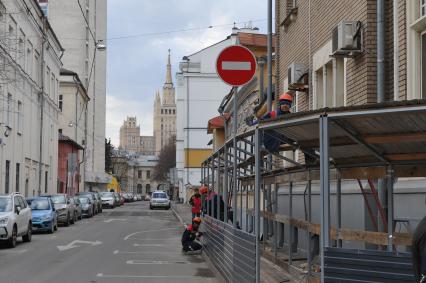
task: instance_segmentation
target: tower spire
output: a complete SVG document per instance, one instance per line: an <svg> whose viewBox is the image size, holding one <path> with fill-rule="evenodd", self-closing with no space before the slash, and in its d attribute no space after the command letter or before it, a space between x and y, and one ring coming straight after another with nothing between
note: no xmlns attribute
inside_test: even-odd
<svg viewBox="0 0 426 283"><path fill-rule="evenodd" d="M166 77L165 86L168 85L173 85L171 71L171 63L170 54L171 50L169 48L168 50L168 59L167 64Z"/></svg>

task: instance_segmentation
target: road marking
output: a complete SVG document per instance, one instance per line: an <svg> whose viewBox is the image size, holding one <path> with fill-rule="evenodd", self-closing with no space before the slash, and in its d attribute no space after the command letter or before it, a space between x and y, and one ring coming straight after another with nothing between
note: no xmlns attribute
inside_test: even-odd
<svg viewBox="0 0 426 283"><path fill-rule="evenodd" d="M97 241L93 242L87 241L76 240L64 246L58 246L56 247L60 250L58 251L65 251L74 248L79 247L81 246L76 244L85 244L93 246L101 245L102 243L101 241Z"/></svg>
<svg viewBox="0 0 426 283"><path fill-rule="evenodd" d="M127 219L117 219L111 218L113 219L109 219L102 221L105 223L109 223L115 221L127 221Z"/></svg>
<svg viewBox="0 0 426 283"><path fill-rule="evenodd" d="M165 275L150 275L152 276L146 275L111 275L100 273L99 273L95 276L99 277L108 278L156 278L183 279L189 279L187 278L193 279L198 278L202 278L204 277L196 276L179 276L173 275L169 276Z"/></svg>
<svg viewBox="0 0 426 283"><path fill-rule="evenodd" d="M127 263L125 264L134 265L157 265L178 264L192 264L191 262L187 261L152 261L134 260L129 260L125 262Z"/></svg>
<svg viewBox="0 0 426 283"><path fill-rule="evenodd" d="M179 251L170 252L172 251L122 251L116 250L112 252L114 255L121 254L157 254L177 255L181 255L182 254L179 249Z"/></svg>
<svg viewBox="0 0 426 283"><path fill-rule="evenodd" d="M135 244L137 243L133 244L133 246L138 247L166 247L166 246L168 247L173 246L173 247L177 245L173 244Z"/></svg>
<svg viewBox="0 0 426 283"><path fill-rule="evenodd" d="M0 250L0 254L8 254L6 255L13 254L22 254L28 251L27 250L27 249L18 250L14 249L15 250Z"/></svg>
<svg viewBox="0 0 426 283"><path fill-rule="evenodd" d="M138 234L145 233L158 232L171 230L182 229L181 227L177 227L173 228L168 228L153 230L148 230L135 232L128 235L124 238L124 240L128 240L131 237Z"/></svg>
<svg viewBox="0 0 426 283"><path fill-rule="evenodd" d="M251 63L249 62L230 61L223 61L222 64L222 69L225 70L231 70L237 71L241 70L250 71L251 69Z"/></svg>
<svg viewBox="0 0 426 283"><path fill-rule="evenodd" d="M129 240L142 241L157 241L155 242L162 241L170 241L182 239L180 237L164 238L135 238L133 237Z"/></svg>

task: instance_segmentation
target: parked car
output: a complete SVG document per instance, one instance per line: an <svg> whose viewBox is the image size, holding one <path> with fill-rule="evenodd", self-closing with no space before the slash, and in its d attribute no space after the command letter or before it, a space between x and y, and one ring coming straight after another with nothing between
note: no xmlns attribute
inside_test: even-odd
<svg viewBox="0 0 426 283"><path fill-rule="evenodd" d="M89 218L93 217L94 213L94 209L93 202L88 196L80 196L78 197L81 204L82 210L82 216L88 217Z"/></svg>
<svg viewBox="0 0 426 283"><path fill-rule="evenodd" d="M76 196L74 196L73 199L74 199L76 212L77 220L82 220L83 216L82 217L82 212L81 203L78 197Z"/></svg>
<svg viewBox="0 0 426 283"><path fill-rule="evenodd" d="M157 208L164 208L168 210L171 206L170 201L165 191L154 191L151 196L150 205L150 209Z"/></svg>
<svg viewBox="0 0 426 283"><path fill-rule="evenodd" d="M101 192L100 194L102 202L102 206L104 207L115 208L117 201L117 200L113 192Z"/></svg>
<svg viewBox="0 0 426 283"><path fill-rule="evenodd" d="M93 193L94 192L81 192L77 194L80 198L80 196L86 197L90 199L92 204L92 216L97 214L98 212L98 203Z"/></svg>
<svg viewBox="0 0 426 283"><path fill-rule="evenodd" d="M144 200L146 201L150 201L151 200L151 196L148 194L146 195L145 196Z"/></svg>
<svg viewBox="0 0 426 283"><path fill-rule="evenodd" d="M59 223L65 224L65 226L69 226L70 224L74 224L75 220L75 203L70 201L70 197L65 194L55 194L57 195L52 195L50 196L57 214Z"/></svg>
<svg viewBox="0 0 426 283"><path fill-rule="evenodd" d="M102 213L102 202L101 197L99 193L100 192L93 192L94 195L97 202L98 213Z"/></svg>
<svg viewBox="0 0 426 283"><path fill-rule="evenodd" d="M124 195L121 193L119 194L120 198L120 205L124 205L125 201Z"/></svg>
<svg viewBox="0 0 426 283"><path fill-rule="evenodd" d="M114 192L113 193L115 204L116 208L117 206L121 206L122 205L121 200L121 198L120 193Z"/></svg>
<svg viewBox="0 0 426 283"><path fill-rule="evenodd" d="M36 197L27 199L27 204L31 207L32 217L32 231L45 231L51 234L58 229L58 219L56 211L50 197Z"/></svg>
<svg viewBox="0 0 426 283"><path fill-rule="evenodd" d="M32 220L31 209L28 205L23 196L18 193L14 193L7 195L0 195L0 241L6 241L9 247L13 248L17 245L17 237L22 236L22 240L25 242L30 242L32 238Z"/></svg>

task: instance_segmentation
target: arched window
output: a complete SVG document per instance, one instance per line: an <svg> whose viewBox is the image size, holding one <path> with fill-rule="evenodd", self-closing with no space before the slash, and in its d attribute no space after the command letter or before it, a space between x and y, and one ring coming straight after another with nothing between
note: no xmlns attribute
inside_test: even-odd
<svg viewBox="0 0 426 283"><path fill-rule="evenodd" d="M137 187L137 192L138 194L142 194L142 184L138 184Z"/></svg>
<svg viewBox="0 0 426 283"><path fill-rule="evenodd" d="M151 193L151 188L150 184L146 184L146 193L147 195Z"/></svg>

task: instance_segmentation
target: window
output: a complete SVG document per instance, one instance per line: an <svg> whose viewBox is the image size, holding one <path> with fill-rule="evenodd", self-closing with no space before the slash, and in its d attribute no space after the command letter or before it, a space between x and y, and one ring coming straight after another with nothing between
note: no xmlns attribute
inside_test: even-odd
<svg viewBox="0 0 426 283"><path fill-rule="evenodd" d="M62 113L63 107L63 95L59 95L59 108Z"/></svg>
<svg viewBox="0 0 426 283"><path fill-rule="evenodd" d="M327 62L318 68L314 73L314 109L320 109L326 107L338 107L344 105L344 86L345 82L344 73L344 58L337 58Z"/></svg>
<svg viewBox="0 0 426 283"><path fill-rule="evenodd" d="M50 86L51 92L51 97L55 102L56 100L56 87L55 82L56 80L54 75L52 71L52 75L50 83L51 83L51 88Z"/></svg>
<svg viewBox="0 0 426 283"><path fill-rule="evenodd" d="M173 109L173 114L175 114L175 109Z"/></svg>
<svg viewBox="0 0 426 283"><path fill-rule="evenodd" d="M58 133L61 134L62 134L63 130L62 129L58 129Z"/></svg>
<svg viewBox="0 0 426 283"><path fill-rule="evenodd" d="M10 161L8 160L6 160L5 177L5 194L8 194L10 190Z"/></svg>
<svg viewBox="0 0 426 283"><path fill-rule="evenodd" d="M20 190L20 164L18 163L16 163L16 192L19 192Z"/></svg>
<svg viewBox="0 0 426 283"><path fill-rule="evenodd" d="M48 191L48 171L45 171L45 193L49 192Z"/></svg>
<svg viewBox="0 0 426 283"><path fill-rule="evenodd" d="M138 170L138 177L139 179L142 178L142 171L140 170Z"/></svg>
<svg viewBox="0 0 426 283"><path fill-rule="evenodd" d="M32 78L33 70L33 46L31 42L29 40L27 43L26 66L26 70L29 76Z"/></svg>
<svg viewBox="0 0 426 283"><path fill-rule="evenodd" d="M19 33L18 46L18 61L22 68L23 67L25 70L25 66L24 65L26 61L25 58L26 54L25 49L25 36L24 32L20 29Z"/></svg>
<svg viewBox="0 0 426 283"><path fill-rule="evenodd" d="M46 71L45 84L45 92L49 97L50 95L50 68L48 67L46 67Z"/></svg>
<svg viewBox="0 0 426 283"><path fill-rule="evenodd" d="M18 101L18 105L17 122L17 132L20 136L22 134L23 120L22 102L20 101Z"/></svg>
<svg viewBox="0 0 426 283"><path fill-rule="evenodd" d="M22 209L26 208L27 206L27 204L22 197L18 196L17 199L18 199L19 205L21 208Z"/></svg>
<svg viewBox="0 0 426 283"><path fill-rule="evenodd" d="M150 170L147 170L146 174L147 178L148 179L149 179L151 174L150 175Z"/></svg>
<svg viewBox="0 0 426 283"><path fill-rule="evenodd" d="M163 109L161 109L161 114L163 114Z"/></svg>
<svg viewBox="0 0 426 283"><path fill-rule="evenodd" d="M34 72L33 72L36 83L40 83L40 74L39 70L40 62L40 54L36 51L35 50L34 57L34 63L35 63L33 67L34 67Z"/></svg>
<svg viewBox="0 0 426 283"><path fill-rule="evenodd" d="M424 16L426 16L426 0L420 0L420 4L421 14L422 18Z"/></svg>
<svg viewBox="0 0 426 283"><path fill-rule="evenodd" d="M422 89L421 94L422 92L422 97L423 99L426 98L426 32L423 32L421 36L421 58L422 56L421 65L421 82L422 86L421 87Z"/></svg>
<svg viewBox="0 0 426 283"><path fill-rule="evenodd" d="M12 123L11 119L12 105L13 101L12 100L12 95L9 93L7 97L7 101L6 116L6 121L5 121L7 126L11 127Z"/></svg>

